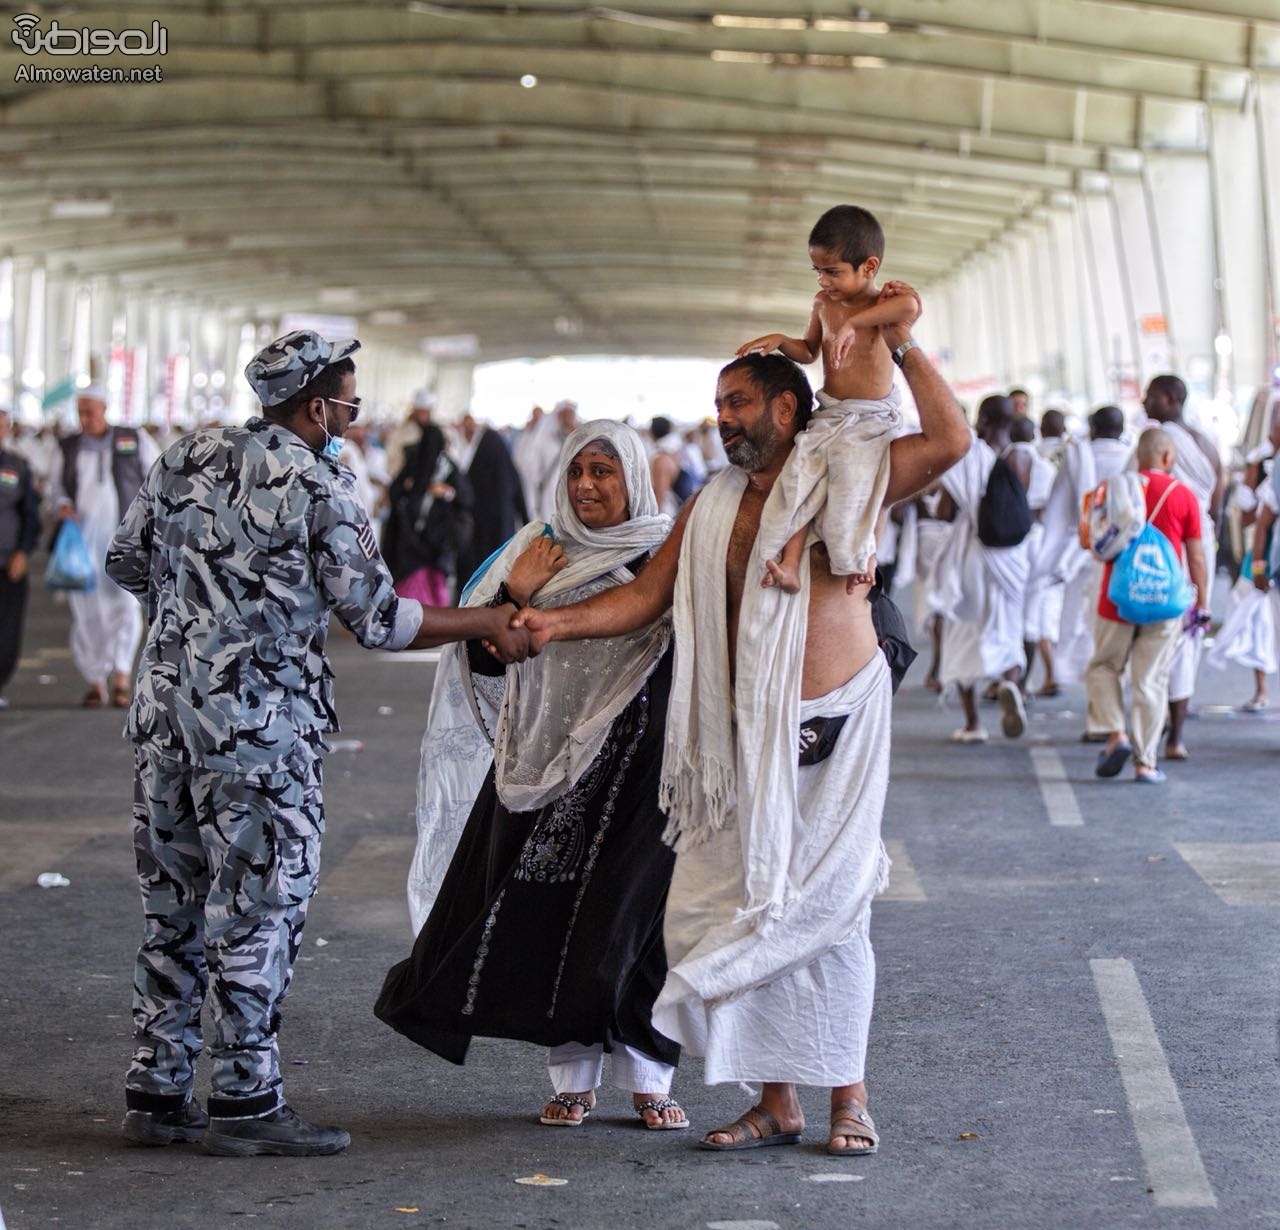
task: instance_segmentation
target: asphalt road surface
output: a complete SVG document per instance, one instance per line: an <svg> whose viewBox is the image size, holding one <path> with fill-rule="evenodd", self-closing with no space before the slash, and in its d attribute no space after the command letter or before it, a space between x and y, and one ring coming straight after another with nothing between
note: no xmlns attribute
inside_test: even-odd
<svg viewBox="0 0 1280 1230"><path fill-rule="evenodd" d="M24 658L0 719L0 1219L11 1230L46 1228L327 1227L734 1228L947 1228L1280 1227L1280 1083L1277 1066L1280 947L1280 714L1238 714L1251 689L1244 671L1202 672L1198 717L1186 729L1192 760L1171 766L1163 789L1093 778L1094 748L1081 744L1083 688L1035 705L1025 738L1003 741L992 709L987 747L948 744L959 717L922 688L918 662L895 704L893 780L884 828L895 877L873 913L880 974L869 1064L870 1103L884 1137L877 1157L840 1160L826 1156L824 1091L804 1091L810 1125L802 1145L727 1156L696 1150L696 1139L752 1102L739 1086L704 1087L697 1059L682 1063L675 1090L695 1124L691 1132L645 1133L620 1090L603 1089L600 1109L582 1129L541 1128L535 1115L548 1093L541 1051L518 1042L478 1041L465 1068L451 1067L383 1027L370 1012L384 972L411 944L402 884L414 840L412 812L419 743L433 668L431 655L369 655L344 636L332 638L343 732L326 765L327 830L321 893L313 906L281 1037L289 1100L307 1117L348 1127L354 1144L339 1157L294 1160L209 1158L190 1146L126 1150L118 1136L130 1039L131 966L141 918L130 847L131 756L117 711L84 711L67 647L66 608L35 592ZM69 886L37 888L40 872L59 872ZM564 1181L553 1186L519 1183L535 1174Z"/></svg>

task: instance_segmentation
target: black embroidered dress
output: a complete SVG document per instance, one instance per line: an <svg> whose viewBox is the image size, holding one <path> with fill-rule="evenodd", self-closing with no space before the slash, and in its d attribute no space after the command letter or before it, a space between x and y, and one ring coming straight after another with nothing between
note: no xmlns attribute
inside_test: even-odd
<svg viewBox="0 0 1280 1230"><path fill-rule="evenodd" d="M498 800L492 767L473 807L438 896L409 958L390 969L375 1008L376 1015L398 1032L453 1063L463 1063L472 1036L514 1038L553 1047L567 1042L625 1044L669 1065L677 1063L679 1047L654 1029L649 1014L667 973L661 925L675 855L659 840L666 821L656 806L670 674L670 650L613 724L599 753L572 789L537 812L511 813Z"/></svg>

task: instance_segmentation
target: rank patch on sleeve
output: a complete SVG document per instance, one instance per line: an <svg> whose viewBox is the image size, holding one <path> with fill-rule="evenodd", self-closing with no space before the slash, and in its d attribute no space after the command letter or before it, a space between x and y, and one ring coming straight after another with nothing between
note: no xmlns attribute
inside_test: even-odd
<svg viewBox="0 0 1280 1230"><path fill-rule="evenodd" d="M366 559L373 559L377 553L377 546L370 523L365 522L357 533L357 543Z"/></svg>

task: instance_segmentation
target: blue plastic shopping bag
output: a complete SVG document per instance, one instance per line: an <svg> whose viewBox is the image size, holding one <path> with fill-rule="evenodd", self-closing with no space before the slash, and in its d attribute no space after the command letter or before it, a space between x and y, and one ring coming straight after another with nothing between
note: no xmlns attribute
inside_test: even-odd
<svg viewBox="0 0 1280 1230"><path fill-rule="evenodd" d="M95 587L95 571L93 562L82 532L75 521L68 520L63 522L58 532L45 574L45 583L48 588L88 592Z"/></svg>
<svg viewBox="0 0 1280 1230"><path fill-rule="evenodd" d="M1133 541L1114 562L1107 595L1115 605L1120 619L1131 624L1143 625L1180 617L1193 605L1194 594L1179 557L1168 537L1148 521Z"/></svg>

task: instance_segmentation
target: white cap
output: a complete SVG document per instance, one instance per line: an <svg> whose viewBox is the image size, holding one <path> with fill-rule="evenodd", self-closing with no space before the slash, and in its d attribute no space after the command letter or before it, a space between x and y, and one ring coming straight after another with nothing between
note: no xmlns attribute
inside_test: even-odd
<svg viewBox="0 0 1280 1230"><path fill-rule="evenodd" d="M105 387L101 382L95 381L83 388L77 389L76 394L76 398L85 398L99 401L105 403L107 400L107 392Z"/></svg>
<svg viewBox="0 0 1280 1230"><path fill-rule="evenodd" d="M411 399L411 406L415 409L426 409L430 410L435 408L437 401L435 393L424 386L414 392Z"/></svg>

